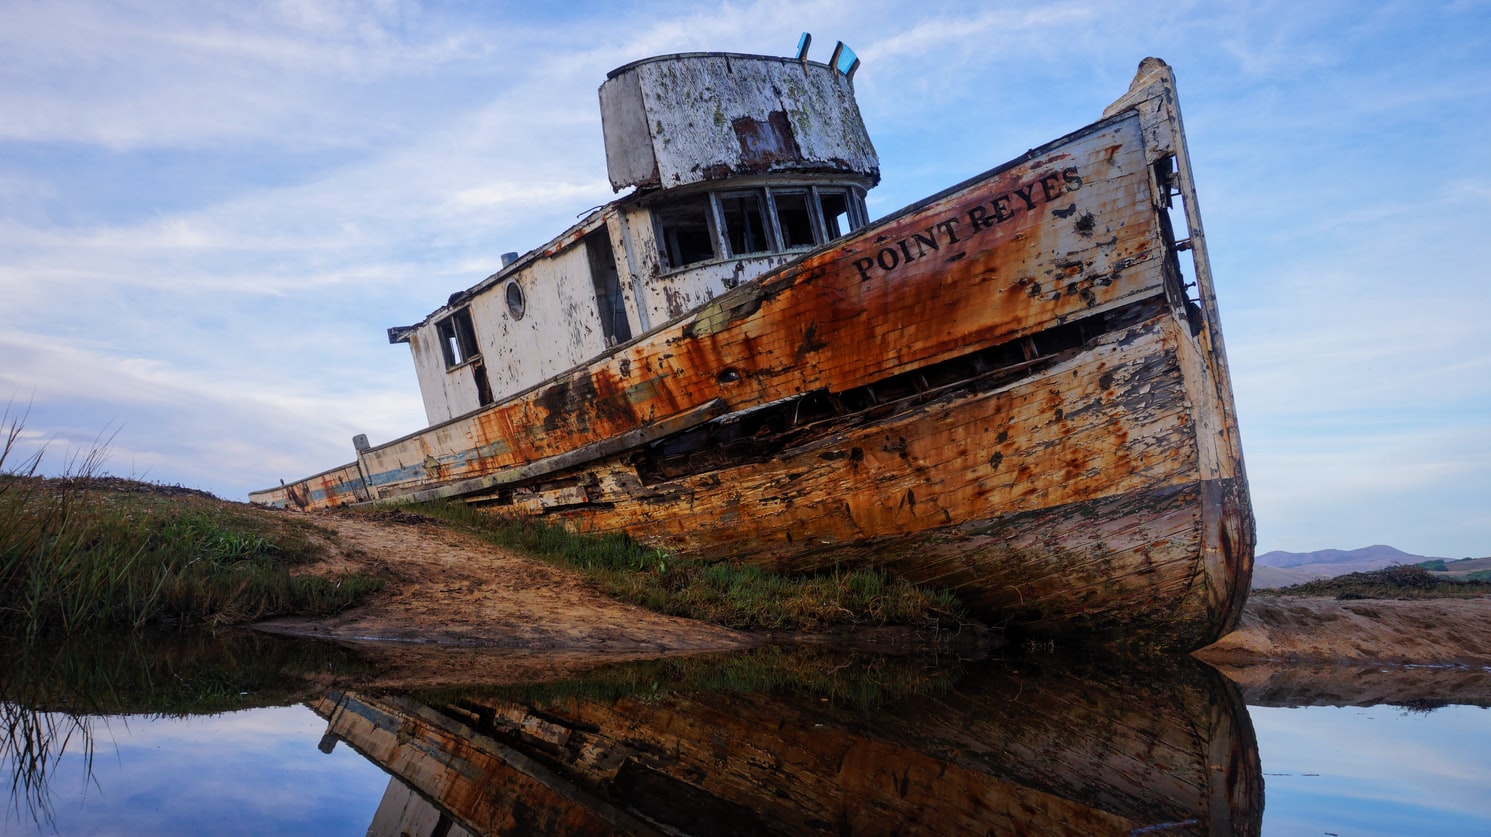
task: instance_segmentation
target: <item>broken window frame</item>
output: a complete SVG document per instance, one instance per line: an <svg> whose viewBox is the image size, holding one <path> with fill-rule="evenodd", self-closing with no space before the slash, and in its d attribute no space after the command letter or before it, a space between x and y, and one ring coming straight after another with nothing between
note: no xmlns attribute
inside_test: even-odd
<svg viewBox="0 0 1491 837"><path fill-rule="evenodd" d="M786 252L815 248L827 240L824 234L823 225L814 208L815 200L811 186L770 188L766 190L775 232L781 251ZM808 240L806 243L789 243L787 232L789 227L782 219L782 203L784 199L800 198L802 202L802 209L806 216Z"/></svg>
<svg viewBox="0 0 1491 837"><path fill-rule="evenodd" d="M733 258L766 255L781 250L780 239L769 216L768 197L765 190L759 188L709 193L719 212L719 227L725 240L726 252ZM754 229L749 222L753 219L759 227ZM734 218L746 223L731 223Z"/></svg>
<svg viewBox="0 0 1491 837"><path fill-rule="evenodd" d="M714 261L724 252L719 231L718 208L711 194L691 195L654 206L652 211L657 245L666 270L680 270L704 262ZM699 204L711 249L707 256L692 257L693 252L703 252L691 246L686 256L679 234L685 231L694 236L698 235L697 225L679 223L699 219L690 210L694 203Z"/></svg>
<svg viewBox="0 0 1491 837"><path fill-rule="evenodd" d="M481 358L480 348L477 341L469 307L462 307L436 322L435 327L446 369L450 370Z"/></svg>
<svg viewBox="0 0 1491 837"><path fill-rule="evenodd" d="M479 355L469 360L477 393L478 406L483 407L493 403L494 399L488 375L483 361Z"/></svg>
<svg viewBox="0 0 1491 837"><path fill-rule="evenodd" d="M842 237L867 224L862 195L855 190L843 187L814 186L812 190L814 214L821 226L821 234L826 242ZM830 216L823 202L830 197L842 197L845 203L845 208L842 214L846 221L847 229L835 230L830 228L830 219L841 217L837 214Z"/></svg>
<svg viewBox="0 0 1491 837"><path fill-rule="evenodd" d="M800 182L794 183L711 190L657 203L651 208L659 253L664 272L673 272L727 259L752 258L808 250L853 232L868 223L863 189L855 185L841 183L821 184ZM704 201L708 202L707 216L714 256L680 261L673 221L682 207ZM764 226L763 231L768 240L765 249L747 251L734 246L725 201L754 198ZM805 194L814 242L786 247L776 201L778 195L789 196ZM830 218L825 213L824 200L841 197L845 204L843 216L847 229L839 229L837 235L831 235Z"/></svg>

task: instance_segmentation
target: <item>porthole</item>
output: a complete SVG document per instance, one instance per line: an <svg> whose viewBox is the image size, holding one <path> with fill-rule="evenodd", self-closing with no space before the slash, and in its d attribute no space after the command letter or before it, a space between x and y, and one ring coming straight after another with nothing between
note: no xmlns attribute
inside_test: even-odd
<svg viewBox="0 0 1491 837"><path fill-rule="evenodd" d="M507 283L505 291L505 299L510 314L515 321L523 318L525 311L525 298L522 288L515 279Z"/></svg>

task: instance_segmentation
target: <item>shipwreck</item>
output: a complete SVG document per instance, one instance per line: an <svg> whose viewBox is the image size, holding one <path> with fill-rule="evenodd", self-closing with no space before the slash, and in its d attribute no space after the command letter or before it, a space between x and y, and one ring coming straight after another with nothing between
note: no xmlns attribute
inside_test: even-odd
<svg viewBox="0 0 1491 837"><path fill-rule="evenodd" d="M430 427L377 446L357 436L355 462L250 495L252 502L303 509L454 498L498 514L542 516L582 532L619 532L683 556L758 564L791 574L866 565L957 593L981 619L1026 632L1189 649L1209 643L1236 625L1250 581L1253 523L1216 300L1172 71L1162 60L1144 59L1130 88L1098 121L879 220L868 218L863 196L880 181L879 163L854 97L852 52L838 48L827 64L808 60L805 48L792 58L697 52L644 59L612 71L599 91L610 182L621 195L535 251L504 255L502 269L451 297L419 323L389 329L389 342L410 347Z"/></svg>

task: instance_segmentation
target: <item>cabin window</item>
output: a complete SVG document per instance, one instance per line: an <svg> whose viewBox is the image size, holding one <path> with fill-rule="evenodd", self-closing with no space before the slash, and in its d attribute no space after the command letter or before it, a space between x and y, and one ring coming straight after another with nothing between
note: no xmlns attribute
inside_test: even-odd
<svg viewBox="0 0 1491 837"><path fill-rule="evenodd" d="M807 249L850 233L866 223L864 204L859 190L847 187L823 187L800 184L783 188L770 186L760 189L712 192L652 206L661 255L667 270L676 270L692 264L717 259Z"/></svg>
<svg viewBox="0 0 1491 837"><path fill-rule="evenodd" d="M810 247L818 243L814 230L808 195L806 191L785 192L772 190L771 194L781 234L783 249L790 249Z"/></svg>
<svg viewBox="0 0 1491 837"><path fill-rule="evenodd" d="M526 299L520 284L516 280L512 280L507 283L505 290L505 300L509 313L514 320L522 319L526 310Z"/></svg>
<svg viewBox="0 0 1491 837"><path fill-rule="evenodd" d="M711 220L712 210L709 196L705 195L659 207L655 212L661 246L669 266L676 269L691 264L716 258Z"/></svg>
<svg viewBox="0 0 1491 837"><path fill-rule="evenodd" d="M851 204L848 193L843 190L818 189L816 191L827 238L833 240L846 234L856 227L851 212Z"/></svg>
<svg viewBox="0 0 1491 837"><path fill-rule="evenodd" d="M464 307L436 323L436 327L444 358L446 367L451 368L466 362L479 354L475 333L469 309Z"/></svg>
<svg viewBox="0 0 1491 837"><path fill-rule="evenodd" d="M736 256L767 252L772 249L765 220L762 196L759 192L723 194L719 200L731 254Z"/></svg>

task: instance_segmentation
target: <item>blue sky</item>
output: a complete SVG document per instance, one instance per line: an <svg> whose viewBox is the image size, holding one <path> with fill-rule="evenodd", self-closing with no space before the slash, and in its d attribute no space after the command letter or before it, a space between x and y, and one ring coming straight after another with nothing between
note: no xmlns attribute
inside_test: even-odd
<svg viewBox="0 0 1491 837"><path fill-rule="evenodd" d="M1435 557L1491 556L1491 271L1478 251L1491 237L1491 0L1386 3L886 2L569 3L554 11L507 3L335 2L35 2L0 3L0 402L26 414L27 446L44 445L53 472L100 437L110 438L109 472L208 489L227 498L351 460L354 433L384 442L425 424L407 347L387 345L385 328L413 322L498 267L501 253L536 247L612 196L606 177L595 91L609 69L651 54L706 50L791 55L801 31L812 31L818 60L841 38L863 58L856 92L885 174L870 207L878 217L1096 119L1147 54L1165 58L1176 70L1212 256L1263 551L1353 548L1381 542Z"/></svg>

